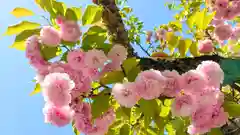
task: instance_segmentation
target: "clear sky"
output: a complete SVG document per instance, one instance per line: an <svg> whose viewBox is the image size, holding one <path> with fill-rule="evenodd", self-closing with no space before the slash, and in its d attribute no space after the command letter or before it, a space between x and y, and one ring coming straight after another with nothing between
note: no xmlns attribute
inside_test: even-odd
<svg viewBox="0 0 240 135"><path fill-rule="evenodd" d="M41 94L30 97L29 94L34 88L34 84L31 80L34 78L35 74L34 70L30 67L26 58L24 52L19 51L14 49L10 49L8 46L12 44L14 40L14 37L0 37L0 54L1 58L0 83L0 107L1 105L0 114L0 135L73 135L72 130L70 125L66 127L62 128L57 128L48 124L44 123L42 111L44 104ZM173 18L173 13L168 11L168 10L164 5L165 0L129 0L128 5L132 7L134 12L144 23L144 30L151 30L154 26L158 26L160 24L166 23ZM39 16L45 14L34 4L34 0L2 0L0 9L1 13L0 22L0 35L5 32L6 29L9 24L13 24L25 19L17 19L10 14L9 13L13 8L18 7L25 7L34 11L37 15L28 19L39 22L44 23L44 20ZM78 6L82 5L84 7L92 0L65 0L69 6Z"/></svg>

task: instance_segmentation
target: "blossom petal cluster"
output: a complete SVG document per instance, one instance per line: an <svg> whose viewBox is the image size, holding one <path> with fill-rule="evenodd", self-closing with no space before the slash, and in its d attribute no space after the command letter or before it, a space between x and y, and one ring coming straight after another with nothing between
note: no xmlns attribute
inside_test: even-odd
<svg viewBox="0 0 240 135"><path fill-rule="evenodd" d="M224 111L222 105L224 101L224 96L220 89L220 85L223 81L224 77L224 73L218 63L211 61L204 61L195 69L187 72L180 75L177 71L171 71L167 70L162 72L154 69L144 71L140 72L134 82L127 82L120 84L119 83L114 85L112 90L112 94L119 104L126 107L132 107L142 98L146 100L151 100L162 96L169 97L173 97L174 99L171 107L172 115L184 117L188 116L192 118L191 123L187 131L191 134L205 133L211 130L211 128L214 128L222 126L227 123L228 117L228 113Z"/></svg>
<svg viewBox="0 0 240 135"><path fill-rule="evenodd" d="M62 61L50 62L44 59L41 52L41 46L56 47L63 41L74 42L79 41L81 34L80 27L77 22L66 20L62 17L58 17L56 21L60 28L59 31L50 26L44 26L41 30L40 35L34 35L28 38L26 42L26 56L29 60L32 67L36 69L37 75L35 78L37 83L40 84L45 104L43 111L45 118L45 122L59 127L63 127L72 122L74 122L75 127L81 132L91 135L97 134L98 135L103 135L108 131L108 127L112 124L115 118L115 113L111 108L94 121L91 115L91 105L83 100L82 96L85 95L91 91L91 83L100 79L100 78L104 73L119 69L122 63L127 57L127 50L120 44L113 45L112 49L106 54L101 50L94 49L86 51L79 49L74 49L67 52L66 61Z"/></svg>

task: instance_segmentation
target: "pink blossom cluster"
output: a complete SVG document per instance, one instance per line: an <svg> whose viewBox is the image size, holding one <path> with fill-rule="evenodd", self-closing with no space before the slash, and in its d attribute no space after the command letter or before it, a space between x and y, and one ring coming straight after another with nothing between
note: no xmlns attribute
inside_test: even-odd
<svg viewBox="0 0 240 135"><path fill-rule="evenodd" d="M192 134L200 133L204 133L208 131L212 128L221 126L226 123L228 118L228 114L223 110L222 105L224 100L224 96L219 89L222 82L224 78L224 74L218 63L211 61L203 61L195 70L191 70L181 75L177 72L168 70L161 72L153 69L149 70L143 71L139 74L134 82L126 82L122 84L119 83L114 85L112 90L112 94L120 105L127 107L132 107L142 98L146 100L149 100L161 97L162 96L171 97L175 98L173 103L171 111L173 116L190 116L192 119L192 123L189 127L189 133Z"/></svg>
<svg viewBox="0 0 240 135"><path fill-rule="evenodd" d="M58 32L52 27L48 26L42 28L40 36L34 35L28 38L26 44L26 57L29 59L30 63L37 71L36 81L41 85L43 97L46 103L43 112L45 116L45 122L60 127L67 125L72 121L75 123L75 127L80 131L90 135L104 135L109 127L115 119L115 115L112 109L109 110L94 121L92 120L90 104L80 101L81 95L84 95L91 91L91 83L100 79L103 74L107 72L120 69L122 63L127 57L127 50L121 45L117 44L113 46L107 55L102 51L95 49L89 50L85 52L79 49L75 49L68 52L67 57L67 62L60 61L51 63L45 60L42 56L40 49L41 45L49 45L54 47L60 44L61 39L73 42L77 41L81 37L79 26L74 22L60 19L61 20L56 20L60 27L60 32Z"/></svg>

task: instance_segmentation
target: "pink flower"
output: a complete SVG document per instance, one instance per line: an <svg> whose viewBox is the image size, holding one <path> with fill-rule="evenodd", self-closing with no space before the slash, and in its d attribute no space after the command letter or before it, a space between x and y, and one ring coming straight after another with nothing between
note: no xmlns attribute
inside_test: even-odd
<svg viewBox="0 0 240 135"><path fill-rule="evenodd" d="M30 62L29 62L31 66L32 66L36 69L39 70L46 69L44 68L48 67L49 63L42 58L40 57L36 57L34 56L29 58Z"/></svg>
<svg viewBox="0 0 240 135"><path fill-rule="evenodd" d="M119 104L121 105L129 108L135 105L136 103L140 98L137 94L136 91L136 85L137 84L133 83L128 82L128 83L121 84L117 83L113 86L112 90L112 94Z"/></svg>
<svg viewBox="0 0 240 135"><path fill-rule="evenodd" d="M59 45L61 41L61 39L59 33L54 27L49 26L45 26L41 29L40 34L40 39L42 43L46 45L51 47L55 47Z"/></svg>
<svg viewBox="0 0 240 135"><path fill-rule="evenodd" d="M208 81L208 85L213 85L211 86L219 87L220 85L220 83L222 83L224 79L224 73L219 64L213 61L204 61L199 65L198 66L196 70L200 71L205 77Z"/></svg>
<svg viewBox="0 0 240 135"><path fill-rule="evenodd" d="M152 31L147 31L146 34L147 38L146 36L146 42L150 42L152 37L153 33Z"/></svg>
<svg viewBox="0 0 240 135"><path fill-rule="evenodd" d="M234 3L232 5L228 7L229 8L225 11L224 18L224 19L231 20L233 19L240 14L240 8L239 10L240 4Z"/></svg>
<svg viewBox="0 0 240 135"><path fill-rule="evenodd" d="M101 116L95 120L95 124L98 129L102 129L101 130L106 132L111 124L113 124L114 121L116 117L114 111L111 109L110 109Z"/></svg>
<svg viewBox="0 0 240 135"><path fill-rule="evenodd" d="M228 40L231 36L233 32L232 30L232 26L231 25L223 24L224 25L219 25L215 28L214 32L216 36L219 40Z"/></svg>
<svg viewBox="0 0 240 135"><path fill-rule="evenodd" d="M228 114L228 113L224 111L223 107L220 107L216 109L214 113L213 111L212 117L213 123L213 127L220 127L226 124L228 120L229 115Z"/></svg>
<svg viewBox="0 0 240 135"><path fill-rule="evenodd" d="M226 9L228 6L228 0L216 0L215 4L216 6L219 10L224 9Z"/></svg>
<svg viewBox="0 0 240 135"><path fill-rule="evenodd" d="M46 123L50 123L56 126L61 127L62 127L70 123L71 122L73 113L72 112L70 108L68 107L70 106L57 107L50 104L46 104L43 110L43 112L45 116L45 121Z"/></svg>
<svg viewBox="0 0 240 135"><path fill-rule="evenodd" d="M65 21L64 17L60 16L56 16L58 17L55 19L55 21L57 25L63 25L61 24Z"/></svg>
<svg viewBox="0 0 240 135"><path fill-rule="evenodd" d="M196 105L197 105L195 100L195 96L194 95L180 94L175 98L175 99L172 104L171 111L172 111L172 115L177 116L189 116L195 111L197 107Z"/></svg>
<svg viewBox="0 0 240 135"><path fill-rule="evenodd" d="M58 107L61 106L67 105L69 104L71 100L70 91L71 90L75 87L75 83L71 80L68 74L64 73L49 73L45 78L42 84L43 94L45 101L49 102L53 104Z"/></svg>
<svg viewBox="0 0 240 135"><path fill-rule="evenodd" d="M211 23L212 25L216 27L218 25L223 25L224 24L224 20L213 19Z"/></svg>
<svg viewBox="0 0 240 135"><path fill-rule="evenodd" d="M231 38L231 40L238 40L240 37L240 27L235 27L233 30L233 34Z"/></svg>
<svg viewBox="0 0 240 135"><path fill-rule="evenodd" d="M81 34L80 28L77 22L73 21L65 20L67 21L63 21L60 25L60 37L65 41L73 42L77 42L79 40L82 33Z"/></svg>
<svg viewBox="0 0 240 135"><path fill-rule="evenodd" d="M156 31L155 35L155 39L158 40L162 40L166 39L166 35L167 31L164 29L160 29Z"/></svg>
<svg viewBox="0 0 240 135"><path fill-rule="evenodd" d="M98 80L101 76L101 72L96 68L92 68L86 67L82 69L83 75L85 77L91 78L92 81Z"/></svg>
<svg viewBox="0 0 240 135"><path fill-rule="evenodd" d="M104 63L108 60L107 56L105 55L103 51L95 49L91 49L93 50L88 50L90 51L86 52L85 58L84 60L86 65L90 68L102 68L104 67Z"/></svg>
<svg viewBox="0 0 240 135"><path fill-rule="evenodd" d="M214 51L214 46L211 40L206 40L199 42L199 52L202 53L209 53Z"/></svg>
<svg viewBox="0 0 240 135"><path fill-rule="evenodd" d="M180 80L181 82L180 78L181 80L180 76L181 77L177 71L173 70L174 71L164 70L166 71L162 72L162 74L165 78L166 76L166 79L164 87L164 92L161 94L166 96L169 97L175 97L180 90Z"/></svg>
<svg viewBox="0 0 240 135"><path fill-rule="evenodd" d="M164 89L163 90L166 78L162 75L160 71L154 70L147 70L138 74L138 76L135 81L137 85L137 92L139 95L141 97L147 100L150 100L158 97L163 93Z"/></svg>
<svg viewBox="0 0 240 135"><path fill-rule="evenodd" d="M192 115L192 121L193 125L197 126L198 127L205 125L209 125L208 126L212 125L212 120L211 122L212 114L212 109L213 111L212 105L206 105L204 106L200 106Z"/></svg>
<svg viewBox="0 0 240 135"><path fill-rule="evenodd" d="M207 82L205 77L202 74L202 73L196 70L191 70L187 72L183 74L182 73L181 80L181 88L184 89L185 92L196 93L202 92L200 90L204 87L202 86L206 86Z"/></svg>
<svg viewBox="0 0 240 135"><path fill-rule="evenodd" d="M68 63L70 66L72 68L76 70L80 70L85 66L84 63L84 52L80 50L76 50L68 52L67 59Z"/></svg>
<svg viewBox="0 0 240 135"><path fill-rule="evenodd" d="M113 46L110 51L109 50L107 57L108 55L108 58L112 59L114 61L119 61L121 64L123 60L124 61L127 57L127 50L123 45L117 44Z"/></svg>
<svg viewBox="0 0 240 135"><path fill-rule="evenodd" d="M34 35L30 37L26 40L26 57L29 58L34 57L38 57L38 58L42 57L40 52L40 48L38 40L38 36L36 35Z"/></svg>

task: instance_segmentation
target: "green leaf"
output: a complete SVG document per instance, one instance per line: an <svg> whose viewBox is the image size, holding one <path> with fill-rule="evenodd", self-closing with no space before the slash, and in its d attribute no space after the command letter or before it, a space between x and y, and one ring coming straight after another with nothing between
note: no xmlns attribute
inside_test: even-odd
<svg viewBox="0 0 240 135"><path fill-rule="evenodd" d="M80 20L82 16L82 8L80 7L72 7L71 9L74 11L77 17L77 20Z"/></svg>
<svg viewBox="0 0 240 135"><path fill-rule="evenodd" d="M12 35L20 33L26 30L30 30L35 29L41 26L39 23L31 22L27 21L23 21L19 23L8 27L7 30L4 35Z"/></svg>
<svg viewBox="0 0 240 135"><path fill-rule="evenodd" d="M65 15L66 19L68 20L72 20L77 21L78 19L78 18L75 11L73 9L69 8L67 8Z"/></svg>
<svg viewBox="0 0 240 135"><path fill-rule="evenodd" d="M26 47L25 42L27 38L33 35L39 35L41 29L34 29L32 30L25 30L16 36L15 39L14 43L10 46L8 47L13 48L14 48L18 50L21 50L22 51L26 49Z"/></svg>
<svg viewBox="0 0 240 135"><path fill-rule="evenodd" d="M56 17L56 14L55 14L53 6L53 1L55 0L35 0L35 1L40 7L44 9L44 10L49 12L51 16Z"/></svg>
<svg viewBox="0 0 240 135"><path fill-rule="evenodd" d="M125 7L121 10L124 11L126 12L124 13L128 13L127 14L132 12L132 8L130 7Z"/></svg>
<svg viewBox="0 0 240 135"><path fill-rule="evenodd" d="M44 45L42 45L41 48L41 53L43 57L45 60L49 60L55 57L60 55L62 51L61 48L57 47L48 47Z"/></svg>
<svg viewBox="0 0 240 135"><path fill-rule="evenodd" d="M56 15L60 15L64 16L65 10L66 10L66 6L63 2L53 1L52 2L52 6L54 10L54 13L55 11Z"/></svg>
<svg viewBox="0 0 240 135"><path fill-rule="evenodd" d="M92 114L93 119L94 119L100 116L109 109L110 106L109 101L110 95L106 94L103 90L102 92L98 94L99 95L94 98L93 99L93 103L91 104L92 112L91 110Z"/></svg>
<svg viewBox="0 0 240 135"><path fill-rule="evenodd" d="M133 58L129 58L124 61L123 64L124 69L127 75L134 67L136 67L137 66L140 60L141 59L136 59L134 56Z"/></svg>
<svg viewBox="0 0 240 135"><path fill-rule="evenodd" d="M24 51L26 47L25 45L25 41L18 41L20 42L15 42L10 46L8 47L10 48L14 48L21 51Z"/></svg>
<svg viewBox="0 0 240 135"><path fill-rule="evenodd" d="M130 132L130 128L128 124L124 124L120 130L120 135L129 135Z"/></svg>
<svg viewBox="0 0 240 135"><path fill-rule="evenodd" d="M137 76L140 71L141 71L139 66L137 66L140 60L135 58L129 58L123 62L123 67L126 73L127 77L130 82L133 82Z"/></svg>
<svg viewBox="0 0 240 135"><path fill-rule="evenodd" d="M190 47L189 50L190 48L190 53L194 56L199 56L199 54L198 47L196 42L193 42Z"/></svg>
<svg viewBox="0 0 240 135"><path fill-rule="evenodd" d="M124 123L122 120L118 120L114 122L109 128L110 129L118 129L122 127Z"/></svg>
<svg viewBox="0 0 240 135"><path fill-rule="evenodd" d="M61 59L59 60L67 62L67 59L68 51L67 51L63 53Z"/></svg>
<svg viewBox="0 0 240 135"><path fill-rule="evenodd" d="M106 29L101 28L103 27L97 26L92 26L92 28L91 26L85 34L84 32L82 43L82 49L86 51L94 48L106 50L109 50L111 46L108 45L110 44L103 43L106 41L107 37L107 33Z"/></svg>
<svg viewBox="0 0 240 135"><path fill-rule="evenodd" d="M19 7L14 8L16 9L12 9L14 10L10 13L12 14L16 17L18 18L22 17L31 16L35 14L30 10L25 8Z"/></svg>
<svg viewBox="0 0 240 135"><path fill-rule="evenodd" d="M210 14L207 13L207 9L205 8L201 11L196 13L196 18L197 18L195 22L197 27L198 28L202 30L207 28L207 27L215 15L215 12L214 12Z"/></svg>
<svg viewBox="0 0 240 135"><path fill-rule="evenodd" d="M228 112L229 116L236 117L240 116L240 104L238 104L234 102L229 101L225 101L223 105L225 111Z"/></svg>
<svg viewBox="0 0 240 135"><path fill-rule="evenodd" d="M154 118L154 120L156 124L160 131L164 131L164 128L167 123L168 123L169 119L168 117L164 117L166 118L156 115Z"/></svg>
<svg viewBox="0 0 240 135"><path fill-rule="evenodd" d="M104 84L108 84L121 83L124 78L124 75L122 71L112 71L114 72L109 72L104 75L100 80L100 82Z"/></svg>
<svg viewBox="0 0 240 135"><path fill-rule="evenodd" d="M181 57L185 57L189 48L190 47L192 43L191 39L184 39L186 40L181 39L179 42L178 49Z"/></svg>
<svg viewBox="0 0 240 135"><path fill-rule="evenodd" d="M143 112L145 116L154 117L157 113L158 115L159 107L155 99L153 100L147 100L141 99L139 102L140 108L142 112Z"/></svg>
<svg viewBox="0 0 240 135"><path fill-rule="evenodd" d="M161 110L160 115L162 117L167 117L169 115L171 108L168 106L161 106Z"/></svg>
<svg viewBox="0 0 240 135"><path fill-rule="evenodd" d="M38 29L26 30L23 31L16 36L15 41L16 42L22 41L27 39L29 37L33 35L39 35L40 34L40 30L41 30L39 27Z"/></svg>
<svg viewBox="0 0 240 135"><path fill-rule="evenodd" d="M38 82L35 86L34 90L30 93L30 96L32 96L41 92L41 87L39 83Z"/></svg>
<svg viewBox="0 0 240 135"><path fill-rule="evenodd" d="M176 131L176 135L186 135L185 130L186 127L185 126L184 120L179 117L176 117L175 119L171 121L173 127Z"/></svg>
<svg viewBox="0 0 240 135"><path fill-rule="evenodd" d="M144 127L147 129L148 128L150 124L152 119L150 118L152 117L148 116L144 115Z"/></svg>
<svg viewBox="0 0 240 135"><path fill-rule="evenodd" d="M102 14L102 9L98 6L92 5L88 5L82 17L82 25L90 25L95 23L101 20Z"/></svg>
<svg viewBox="0 0 240 135"><path fill-rule="evenodd" d="M167 32L166 37L167 43L168 41L168 45L170 48L174 48L178 46L179 41L180 37L179 36L175 36L174 33L175 32Z"/></svg>
<svg viewBox="0 0 240 135"><path fill-rule="evenodd" d="M212 128L210 132L206 134L209 135L224 135L220 129L221 128Z"/></svg>
<svg viewBox="0 0 240 135"><path fill-rule="evenodd" d="M175 135L175 131L171 123L169 123L165 126L167 133L168 131L168 135Z"/></svg>

